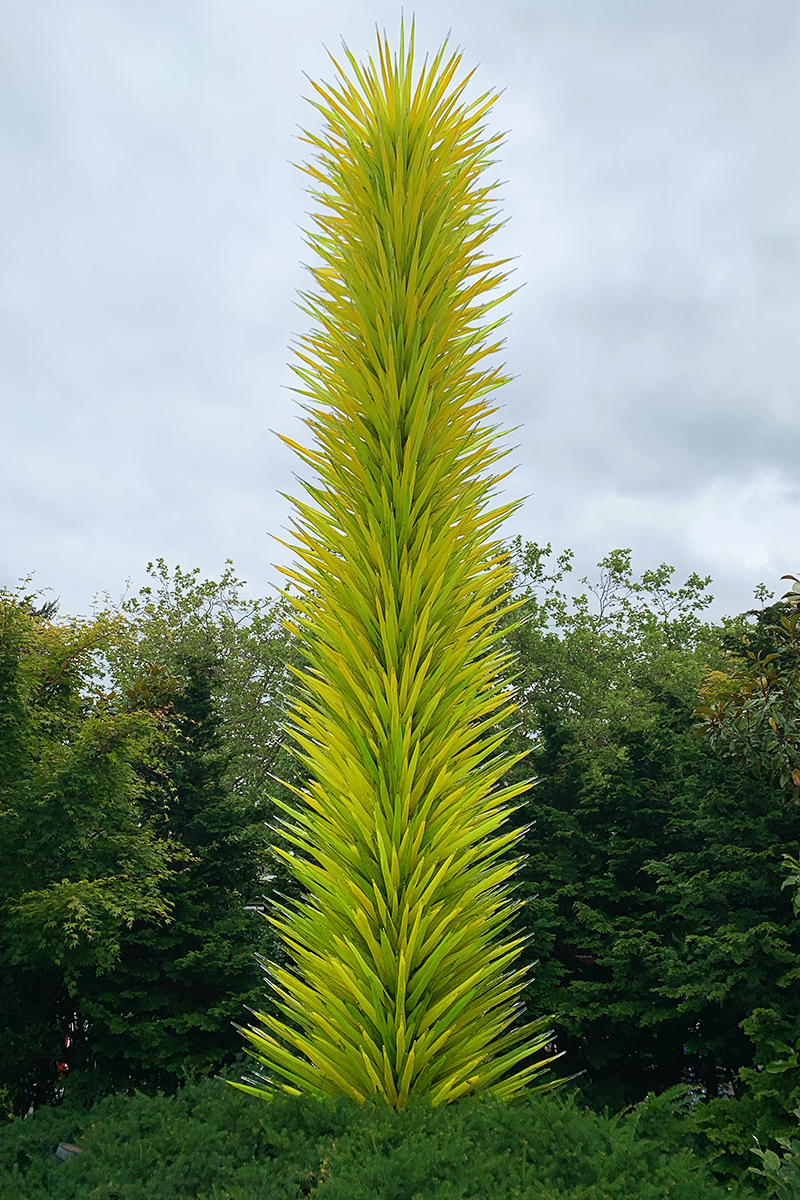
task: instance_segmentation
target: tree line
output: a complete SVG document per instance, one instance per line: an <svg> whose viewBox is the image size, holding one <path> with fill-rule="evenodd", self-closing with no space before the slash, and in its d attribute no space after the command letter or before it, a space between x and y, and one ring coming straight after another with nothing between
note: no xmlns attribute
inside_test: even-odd
<svg viewBox="0 0 800 1200"><path fill-rule="evenodd" d="M517 712L506 720L509 750L526 753L501 785L536 776L512 821L527 829L517 847L527 858L516 879L525 904L514 917L515 933L528 935L522 963L534 963L522 996L530 1013L557 1012L557 1045L588 1103L617 1110L683 1081L725 1110L745 1145L761 1118L772 1129L800 1100L798 981L800 934L791 903L800 872L798 717L800 678L796 603L760 592L761 606L714 624L704 620L710 580L694 575L676 587L667 565L634 577L629 550L614 550L574 598L565 587L573 556L518 539L506 545L523 622L503 635L514 662ZM285 961L263 912L300 889L272 847L292 848L275 825L276 800L308 781L285 745L284 723L301 657L297 640L283 625L285 601L247 600L230 563L218 582L157 561L143 591L82 620L63 617L27 584L1 593L0 637L0 1089L9 1114L57 1101L68 1089L94 1099L113 1090L174 1090L182 1081L212 1074L235 1061L248 1008L272 1013L258 960Z"/></svg>

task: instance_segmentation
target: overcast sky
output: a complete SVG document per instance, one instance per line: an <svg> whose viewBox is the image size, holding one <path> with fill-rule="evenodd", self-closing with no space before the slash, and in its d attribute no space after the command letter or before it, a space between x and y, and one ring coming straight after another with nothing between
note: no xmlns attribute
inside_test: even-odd
<svg viewBox="0 0 800 1200"><path fill-rule="evenodd" d="M298 125L319 127L307 79L333 79L325 47L338 54L342 37L359 58L374 51L376 21L396 44L400 6L362 0L0 0L0 585L34 572L37 585L52 588L66 614L88 613L94 594L144 583L146 562L159 557L217 578L230 557L253 595L271 595L293 555L267 535L291 539L292 506L279 492L303 498L304 465L270 430L308 441L291 388L291 342L306 326L295 292L306 285L302 228L307 222ZM577 577L614 547L632 547L636 572L668 561L681 582L692 570L713 577L714 616L746 609L760 580L780 594L782 573L800 573L800 7L795 0L420 0L416 7L417 48L435 50L450 29L468 68L480 63L476 89L503 88L491 124L508 132L500 169L506 226L496 240L497 252L519 256L504 359L515 380L498 395L513 451L498 469L518 464L498 503L531 494L500 534L574 549Z"/></svg>

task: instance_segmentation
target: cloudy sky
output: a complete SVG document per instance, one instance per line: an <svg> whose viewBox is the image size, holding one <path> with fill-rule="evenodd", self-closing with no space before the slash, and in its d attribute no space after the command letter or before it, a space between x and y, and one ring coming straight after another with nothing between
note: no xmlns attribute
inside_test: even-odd
<svg viewBox="0 0 800 1200"><path fill-rule="evenodd" d="M396 41L400 5L364 0L0 0L0 585L29 574L60 597L64 613L87 613L95 594L144 583L146 562L157 557L217 577L230 557L255 596L271 594L293 557L268 534L291 540L292 506L280 493L305 496L295 476L306 469L272 430L303 440L306 431L292 393L291 342L307 325L294 303L305 282L303 232L310 203L295 162L305 157L297 126L319 127L306 77L333 79L325 47L338 54L342 37L359 58L373 51L376 21ZM515 431L503 501L530 495L501 534L574 549L578 576L614 547L631 547L637 572L667 560L681 580L692 571L713 576L714 615L746 609L760 580L780 594L782 573L800 573L800 158L800 6L792 0L418 0L417 46L435 50L449 30L483 89L504 88L492 124L508 132L501 165L506 226L496 240L497 252L518 256L505 359L515 381L502 390L500 419Z"/></svg>

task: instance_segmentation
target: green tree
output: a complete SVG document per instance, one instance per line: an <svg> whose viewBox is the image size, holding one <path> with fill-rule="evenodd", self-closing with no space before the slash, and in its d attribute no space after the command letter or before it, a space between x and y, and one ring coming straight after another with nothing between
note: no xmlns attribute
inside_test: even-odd
<svg viewBox="0 0 800 1200"><path fill-rule="evenodd" d="M222 746L219 720L211 697L217 669L212 658L182 658L175 662L182 681L154 667L134 691L137 699L169 714L175 729L158 765L158 777L149 784L151 812L159 833L178 841L190 858L164 888L173 918L168 926L137 919L122 940L118 960L101 974L85 973L77 991L84 1037L72 1057L69 1083L101 1095L113 1088L173 1091L182 1080L216 1071L232 1061L240 1047L233 1025L244 1003L255 1004L261 990L261 974L254 954L267 948L267 925L260 913L267 846L266 827L248 799L235 795L227 782L229 753Z"/></svg>
<svg viewBox="0 0 800 1200"><path fill-rule="evenodd" d="M698 734L712 747L722 763L745 766L774 789L781 802L785 842L770 847L771 866L775 872L780 851L785 875L781 889L792 888L794 916L800 914L800 856L785 851L798 845L797 805L800 800L800 634L798 630L800 583L793 575L785 575L794 585L777 603L764 605L774 595L762 584L755 591L763 606L725 621L721 639L726 654L722 669L706 670L696 714L700 719ZM765 1170L760 1173L777 1185L775 1195L793 1195L800 1166L796 1142L787 1141L789 1114L800 1115L800 1009L797 1004L763 997L742 1025L754 1047L753 1061L739 1069L754 1115L773 1124L769 1131L789 1153L782 1162L774 1152L759 1150ZM790 961L790 968L779 976L788 1001L795 995L799 969ZM728 1110L724 1115L734 1121L737 1114Z"/></svg>
<svg viewBox="0 0 800 1200"><path fill-rule="evenodd" d="M250 812L252 823L247 836L261 843L263 854L259 874L260 888L254 879L247 890L258 905L271 903L276 896L300 899L306 892L279 857L268 850L274 841L286 849L290 844L271 825L277 812L272 796L289 803L293 796L289 788L306 784L307 770L288 750L283 725L292 697L298 692L294 674L303 662L296 637L283 627L283 619L291 607L284 597L268 600L248 595L247 583L236 575L230 559L219 579L202 579L198 569L169 568L162 558L147 565L151 583L114 604L107 595L102 618L115 621L121 633L107 654L108 675L118 690L141 689L154 670L171 676L178 691L188 686L187 663L213 660L214 668L210 675L210 700L219 723L220 748L224 751L221 781L236 812ZM253 946L254 951L285 965L289 960L273 928L264 920ZM259 1001L275 1016L281 1015L269 996ZM249 991L242 994L242 1002L250 1003Z"/></svg>
<svg viewBox="0 0 800 1200"><path fill-rule="evenodd" d="M794 817L773 785L744 765L722 765L711 747L696 737L694 710L706 670L725 665L723 630L701 623L708 581L693 575L678 588L667 565L634 578L628 550L614 551L600 563L599 578L571 600L562 588L572 557L567 551L552 571L544 564L550 549L512 542L523 624L505 639L518 661L521 727L511 735L511 748L534 747L529 761L539 777L518 820L532 823L520 844L527 857L522 870L526 899L518 930L529 937L526 954L542 960L524 994L528 1005L563 1013L558 1045L567 1051L566 1068L583 1072L581 1089L595 1104L622 1107L685 1080L707 1095L743 1086L738 1072L757 1061L752 1014L761 1007L793 1023L792 980L800 944L777 885L779 851L797 837ZM508 785L521 776L517 766L502 780Z"/></svg>
<svg viewBox="0 0 800 1200"><path fill-rule="evenodd" d="M169 837L159 837L142 814L143 786L136 764L156 762L163 742L160 714L134 707L118 712L100 685L100 657L115 636L115 627L104 620L55 622L53 605L40 606L23 588L0 591L0 974L4 980L0 995L0 1083L7 1106L16 1113L53 1100L59 1091L59 1065L65 1058L65 1041L74 1018L76 981L83 968L105 969L117 959L125 930L136 919L164 922L171 913L163 888L176 868L178 849Z"/></svg>
<svg viewBox="0 0 800 1200"><path fill-rule="evenodd" d="M378 1095L402 1109L411 1094L425 1094L434 1105L483 1089L508 1099L546 1070L547 1017L511 1031L521 973L504 974L520 943L494 940L513 914L505 882L518 864L497 860L518 835L495 833L506 817L502 804L526 786L491 791L515 757L494 755L505 735L491 732L513 707L503 675L509 658L496 650L499 603L491 598L511 575L501 544L487 540L517 503L485 513L493 482L480 475L501 456L481 419L493 411L482 398L503 383L499 370L484 367L494 327L480 324L501 298L491 294L505 276L482 249L494 225L492 188L481 180L498 142L480 126L493 100L462 101L467 79L451 87L460 59L441 51L413 82L413 34L393 61L387 43L379 41L380 66L361 67L348 52L353 80L340 69L340 87L316 86L325 133L307 136L320 157L310 168L320 208L311 242L324 263L311 271L320 291L306 299L318 329L304 340L299 372L309 397L327 408L310 408L319 449L311 452L284 438L319 473L323 487L303 485L320 507L294 501L308 530L297 534L306 571L286 572L300 585L291 622L306 660L289 730L311 775L301 810L281 804L296 822L286 835L308 858L277 851L309 892L306 902L271 918L303 975L276 967L281 1009L303 1032L263 1013L243 1032L257 1061L284 1081L262 1074L244 1089L268 1096L277 1085L292 1093ZM526 1056L534 1062L510 1075Z"/></svg>
<svg viewBox="0 0 800 1200"><path fill-rule="evenodd" d="M703 701L696 713L702 720L701 733L722 757L747 765L758 773L775 780L794 804L800 803L800 604L800 584L795 579L795 585L780 601L761 610L750 610L737 619L726 623L723 640L727 653L724 669L708 670L700 694ZM771 595L761 586L756 591L764 600ZM755 627L746 620L755 617Z"/></svg>
<svg viewBox="0 0 800 1200"><path fill-rule="evenodd" d="M211 659L216 664L211 680L211 699L220 723L220 737L226 753L222 782L243 804L262 809L266 818L274 811L268 795L276 776L293 772L294 760L284 749L285 739L282 724L295 686L290 666L300 667L302 660L295 640L282 626L288 607L285 599L265 600L246 596L247 582L238 578L229 559L220 579L201 579L199 570L170 569L162 558L147 565L151 582L135 594L113 604L108 596L99 617L115 621L121 634L107 653L109 674L118 688L135 688L156 664L169 671L179 684L186 683L185 663Z"/></svg>

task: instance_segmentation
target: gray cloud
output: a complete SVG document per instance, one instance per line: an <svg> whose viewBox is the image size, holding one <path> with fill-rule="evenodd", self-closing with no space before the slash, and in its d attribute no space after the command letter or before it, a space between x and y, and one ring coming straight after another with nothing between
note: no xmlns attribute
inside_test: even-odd
<svg viewBox="0 0 800 1200"><path fill-rule="evenodd" d="M85 611L96 591L117 592L155 556L217 574L230 556L258 593L279 582L291 555L266 535L286 538L293 512L279 492L301 496L303 466L269 429L302 439L305 431L291 394L290 341L306 324L293 305L307 255L301 231L311 204L292 162L306 156L297 126L317 124L306 78L333 77L323 43L338 55L340 33L359 56L373 51L375 20L396 37L396 6L348 0L275 9L250 0L125 4L34 0L6 11L0 59L0 397L0 583L30 572L61 594L64 611ZM450 26L469 66L481 61L472 92L504 86L492 123L509 131L498 169L508 224L497 236L497 252L517 256L515 282L526 284L508 307L507 363L515 378L500 397L519 468L505 483L504 497L533 493L506 533L575 548L583 574L613 546L633 546L637 570L667 559L679 571L715 575L716 613L748 607L754 584L797 569L800 340L800 168L792 151L799 113L800 12L793 3L576 2L499 0L494 6L430 1L417 10L418 45L434 49Z"/></svg>

